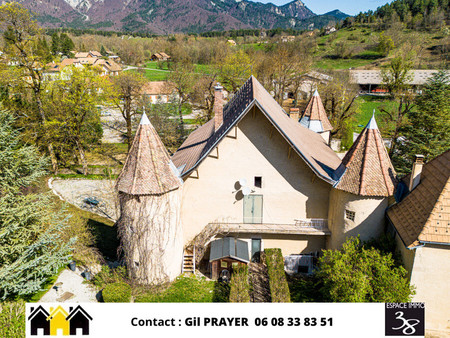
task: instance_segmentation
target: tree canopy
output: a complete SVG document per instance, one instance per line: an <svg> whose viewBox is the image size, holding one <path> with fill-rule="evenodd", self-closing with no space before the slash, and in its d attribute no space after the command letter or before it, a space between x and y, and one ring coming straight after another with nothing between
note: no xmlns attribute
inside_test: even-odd
<svg viewBox="0 0 450 338"><path fill-rule="evenodd" d="M67 224L67 218L63 212L54 212L50 196L41 194L29 193L27 189L46 173L45 168L48 164L46 159L40 155L35 147L21 145L19 141L19 132L13 128L14 119L7 111L0 111L0 256L0 300L17 296L25 296L39 291L44 281L56 272L60 266L68 262L71 247L73 240L66 242L60 237Z"/></svg>
<svg viewBox="0 0 450 338"><path fill-rule="evenodd" d="M406 270L402 267L396 267L391 254L384 254L375 248L362 246L359 238L348 238L341 250L324 250L323 255L319 261L319 269L317 273L323 284L321 290L325 300L336 302L409 302L414 292L408 281Z"/></svg>

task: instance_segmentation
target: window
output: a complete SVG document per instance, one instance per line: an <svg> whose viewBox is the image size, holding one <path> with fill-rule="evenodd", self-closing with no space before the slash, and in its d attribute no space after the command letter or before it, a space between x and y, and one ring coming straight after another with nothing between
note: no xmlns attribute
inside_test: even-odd
<svg viewBox="0 0 450 338"><path fill-rule="evenodd" d="M255 176L254 179L254 186L258 188L262 188L262 177L258 176Z"/></svg>
<svg viewBox="0 0 450 338"><path fill-rule="evenodd" d="M345 218L350 220L353 221L355 220L355 212L353 211L347 210L346 208L345 213Z"/></svg>

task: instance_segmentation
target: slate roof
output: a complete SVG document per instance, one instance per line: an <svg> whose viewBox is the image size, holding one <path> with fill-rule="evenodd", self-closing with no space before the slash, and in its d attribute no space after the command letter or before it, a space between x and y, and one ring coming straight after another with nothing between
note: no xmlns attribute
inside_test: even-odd
<svg viewBox="0 0 450 338"><path fill-rule="evenodd" d="M289 117L282 108L252 75L223 109L223 123L215 133L214 128L214 119L210 121L190 134L187 139L172 157L173 162L180 171L180 176L185 176L194 170L201 162L218 144L221 140L245 115L250 109L256 105L291 146L313 171L319 177L332 184L335 182L332 173L342 164L339 158L320 135L304 127Z"/></svg>
<svg viewBox="0 0 450 338"><path fill-rule="evenodd" d="M134 139L123 168L118 178L117 185L118 190L125 193L133 195L159 195L177 189L181 186L181 180L178 178L177 171L173 164L165 147L159 137L155 129L151 124L145 113L144 113Z"/></svg>
<svg viewBox="0 0 450 338"><path fill-rule="evenodd" d="M450 244L450 150L449 150L424 165L420 178L420 183L400 202L388 209L387 216L397 231L406 247L412 248L426 242L446 244Z"/></svg>
<svg viewBox="0 0 450 338"><path fill-rule="evenodd" d="M382 196L387 197L393 195L396 183L396 174L388 155L374 117L373 116L345 156L339 169L335 172L335 176L338 180L334 187L357 195L366 196Z"/></svg>
<svg viewBox="0 0 450 338"><path fill-rule="evenodd" d="M320 97L316 89L301 117L300 122L302 124L306 127L316 132L322 132L331 131L333 128L330 123L327 116L326 112Z"/></svg>

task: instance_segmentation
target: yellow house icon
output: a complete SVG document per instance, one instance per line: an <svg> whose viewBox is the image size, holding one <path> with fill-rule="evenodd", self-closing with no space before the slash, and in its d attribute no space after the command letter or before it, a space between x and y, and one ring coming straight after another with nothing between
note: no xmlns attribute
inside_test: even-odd
<svg viewBox="0 0 450 338"><path fill-rule="evenodd" d="M50 310L50 314L47 318L50 322L50 335L52 336L56 336L58 332L59 329L61 329L63 335L70 335L70 323L66 319L68 315L68 313L60 306L59 306L55 308L51 307Z"/></svg>

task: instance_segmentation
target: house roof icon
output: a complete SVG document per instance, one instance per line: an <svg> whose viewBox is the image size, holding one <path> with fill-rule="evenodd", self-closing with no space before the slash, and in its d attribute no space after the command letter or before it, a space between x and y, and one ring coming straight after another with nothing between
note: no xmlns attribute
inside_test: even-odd
<svg viewBox="0 0 450 338"><path fill-rule="evenodd" d="M70 308L70 313L67 318L68 322L69 321L78 313L82 314L84 317L90 320L92 320L92 318L82 307L78 305L75 309Z"/></svg>
<svg viewBox="0 0 450 338"><path fill-rule="evenodd" d="M46 318L50 315L49 314L40 304L37 308L32 307L31 309L31 313L29 317L28 316L28 320L32 320L36 315L40 313L44 314Z"/></svg>

